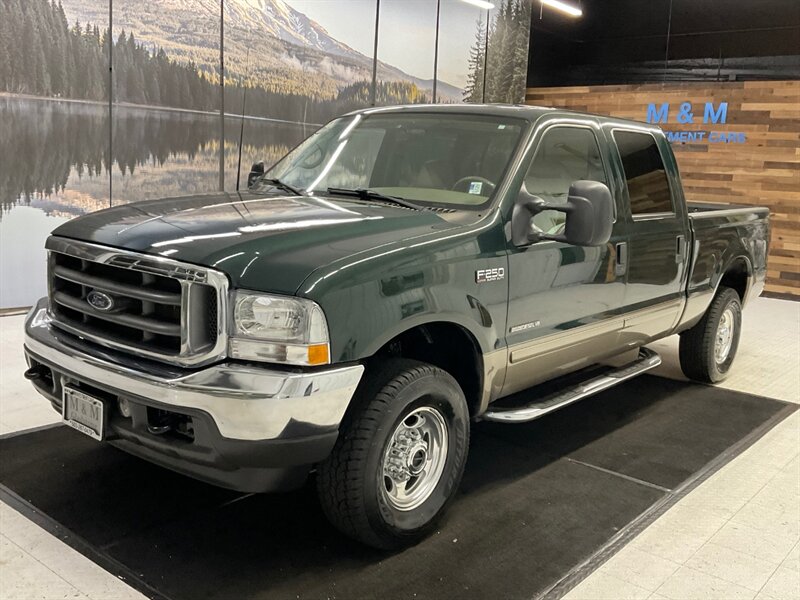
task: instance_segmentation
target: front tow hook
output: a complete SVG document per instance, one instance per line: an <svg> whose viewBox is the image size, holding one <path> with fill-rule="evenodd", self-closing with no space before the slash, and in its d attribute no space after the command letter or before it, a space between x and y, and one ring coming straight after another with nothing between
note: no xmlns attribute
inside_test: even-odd
<svg viewBox="0 0 800 600"><path fill-rule="evenodd" d="M147 429L150 434L157 435L163 435L170 432L173 428L171 424L155 425L148 424Z"/></svg>
<svg viewBox="0 0 800 600"><path fill-rule="evenodd" d="M50 375L49 369L43 365L36 365L29 368L23 374L25 378L31 381L36 381L46 379L48 379Z"/></svg>

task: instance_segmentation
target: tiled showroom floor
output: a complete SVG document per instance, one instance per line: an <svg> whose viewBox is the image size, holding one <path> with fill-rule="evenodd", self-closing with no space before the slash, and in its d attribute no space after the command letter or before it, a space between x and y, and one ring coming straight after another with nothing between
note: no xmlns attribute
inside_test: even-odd
<svg viewBox="0 0 800 600"><path fill-rule="evenodd" d="M611 598L729 599L748 598L787 600L800 598L800 410L780 424L677 503L568 594L570 600ZM139 598L143 596L4 504L0 504L0 598L91 598L96 599ZM760 298L745 311L743 336L733 374L722 387L793 402L800 402L800 303ZM22 316L0 318L0 432L7 433L58 421L58 417L22 377ZM651 345L665 358L657 374L675 378L681 377L677 362L677 337Z"/></svg>

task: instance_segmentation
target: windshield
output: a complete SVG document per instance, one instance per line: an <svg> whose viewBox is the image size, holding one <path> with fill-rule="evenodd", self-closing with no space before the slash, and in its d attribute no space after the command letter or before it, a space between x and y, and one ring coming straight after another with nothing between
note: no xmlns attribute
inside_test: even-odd
<svg viewBox="0 0 800 600"><path fill-rule="evenodd" d="M420 203L436 204L454 208L480 208L488 204L507 167L520 138L525 122L519 119L491 116L461 114L380 113L370 115L360 114L334 120L319 130L288 154L265 175L310 193L326 194L329 188L363 189Z"/></svg>

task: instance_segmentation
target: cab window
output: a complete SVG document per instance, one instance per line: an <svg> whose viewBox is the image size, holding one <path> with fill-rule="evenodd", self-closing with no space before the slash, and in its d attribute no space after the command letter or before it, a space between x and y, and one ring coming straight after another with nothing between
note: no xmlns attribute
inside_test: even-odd
<svg viewBox="0 0 800 600"><path fill-rule="evenodd" d="M630 131L614 131L614 137L624 169L632 215L672 214L674 211L668 179L662 158L654 137L650 134Z"/></svg>
<svg viewBox="0 0 800 600"><path fill-rule="evenodd" d="M569 189L572 183L578 180L589 180L607 183L596 135L590 128L559 126L546 131L539 144L535 156L525 177L525 186L528 193L539 197L551 204L558 204L567 202ZM544 211L534 216L533 225L545 234L562 234L565 222L565 213L554 211Z"/></svg>

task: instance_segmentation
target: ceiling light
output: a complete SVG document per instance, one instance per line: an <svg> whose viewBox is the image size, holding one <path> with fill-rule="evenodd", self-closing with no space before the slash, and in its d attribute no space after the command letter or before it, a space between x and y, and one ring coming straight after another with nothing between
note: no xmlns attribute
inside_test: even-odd
<svg viewBox="0 0 800 600"><path fill-rule="evenodd" d="M582 16L582 10L579 8L561 1L559 0L540 0L542 4L550 7L565 13L569 15L574 17L578 17Z"/></svg>
<svg viewBox="0 0 800 600"><path fill-rule="evenodd" d="M483 9L490 10L495 8L494 4L490 2L482 0L460 0L463 2L471 4Z"/></svg>

